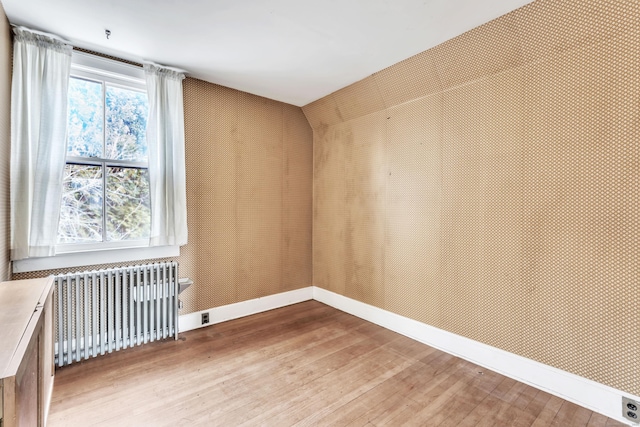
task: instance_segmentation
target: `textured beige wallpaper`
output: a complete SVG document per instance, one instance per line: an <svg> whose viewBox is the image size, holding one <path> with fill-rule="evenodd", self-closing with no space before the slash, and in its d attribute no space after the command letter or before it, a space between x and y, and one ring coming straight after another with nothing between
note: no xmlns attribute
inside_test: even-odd
<svg viewBox="0 0 640 427"><path fill-rule="evenodd" d="M634 394L640 394L640 333L640 300L637 296L640 284L640 21L640 3L635 0L539 0L302 108L314 130L314 284L339 293Z"/></svg>
<svg viewBox="0 0 640 427"><path fill-rule="evenodd" d="M189 243L183 247L179 258L180 276L192 278L195 283L180 296L184 303L183 314L300 288L311 285L312 131L300 108L234 90L188 77L184 82L184 95ZM37 277L62 271L58 270L14 275L14 279ZM87 268L107 268L117 264L105 264Z"/></svg>
<svg viewBox="0 0 640 427"><path fill-rule="evenodd" d="M0 216L1 220L0 225L0 280L8 280L10 276L10 203L9 199L10 153L10 106L12 54L11 30L1 3L0 4Z"/></svg>
<svg viewBox="0 0 640 427"><path fill-rule="evenodd" d="M187 310L200 310L291 290L311 285L311 239L312 133L301 108L194 79L185 79L185 108L189 233L189 244L183 248L180 260L181 275L192 277L197 284L183 294Z"/></svg>

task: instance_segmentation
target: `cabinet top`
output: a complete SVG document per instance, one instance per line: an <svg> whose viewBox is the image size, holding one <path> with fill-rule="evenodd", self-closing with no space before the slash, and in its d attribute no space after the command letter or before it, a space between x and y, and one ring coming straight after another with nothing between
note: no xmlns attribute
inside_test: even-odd
<svg viewBox="0 0 640 427"><path fill-rule="evenodd" d="M31 337L28 333L33 322L37 322L53 283L53 277L46 278L10 281L0 283L0 379L16 374L12 371L16 369L22 357L21 350L23 352Z"/></svg>

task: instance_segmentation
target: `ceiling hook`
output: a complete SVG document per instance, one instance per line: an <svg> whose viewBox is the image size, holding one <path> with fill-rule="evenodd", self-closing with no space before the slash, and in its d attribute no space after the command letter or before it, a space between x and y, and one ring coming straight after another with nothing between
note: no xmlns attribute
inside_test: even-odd
<svg viewBox="0 0 640 427"><path fill-rule="evenodd" d="M110 35L111 35L111 31L109 29L105 29L105 34L107 39L109 39Z"/></svg>

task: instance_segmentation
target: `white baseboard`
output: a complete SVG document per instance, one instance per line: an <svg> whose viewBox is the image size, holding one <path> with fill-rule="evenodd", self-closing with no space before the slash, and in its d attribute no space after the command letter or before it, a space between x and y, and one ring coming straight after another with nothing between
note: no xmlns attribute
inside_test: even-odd
<svg viewBox="0 0 640 427"><path fill-rule="evenodd" d="M623 395L638 401L640 398L585 378L535 361L431 326L317 287L313 287L313 299L401 334L418 341L542 390L624 423L635 425L622 417L622 405L621 400Z"/></svg>
<svg viewBox="0 0 640 427"><path fill-rule="evenodd" d="M179 331L183 332L313 299L426 344L554 395L629 425L635 425L622 417L622 395L640 402L640 396L635 396L571 373L535 361L437 328L317 287L308 287L300 289L179 316ZM201 325L201 313L209 313L210 324Z"/></svg>
<svg viewBox="0 0 640 427"><path fill-rule="evenodd" d="M282 307L313 299L313 287L308 287L295 290L250 300L182 315L179 316L179 332L183 332L215 324ZM209 313L209 324L201 324L202 313Z"/></svg>

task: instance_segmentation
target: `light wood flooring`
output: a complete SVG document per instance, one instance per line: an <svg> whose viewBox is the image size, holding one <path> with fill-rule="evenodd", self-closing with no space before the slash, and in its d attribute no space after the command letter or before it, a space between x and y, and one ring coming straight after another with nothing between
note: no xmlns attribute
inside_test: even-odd
<svg viewBox="0 0 640 427"><path fill-rule="evenodd" d="M72 426L358 426L622 426L618 422L558 398L314 301L311 301L180 334L180 340L157 342L72 365L57 371L48 427Z"/></svg>

